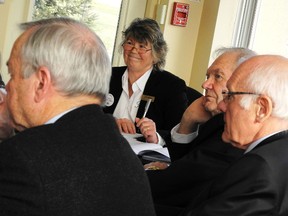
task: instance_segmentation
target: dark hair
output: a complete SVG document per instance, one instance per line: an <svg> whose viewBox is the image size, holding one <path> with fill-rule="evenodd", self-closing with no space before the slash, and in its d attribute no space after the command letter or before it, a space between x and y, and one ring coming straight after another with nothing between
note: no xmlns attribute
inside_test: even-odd
<svg viewBox="0 0 288 216"><path fill-rule="evenodd" d="M167 44L163 37L163 35L158 24L155 20L147 18L139 19L141 18L137 18L132 21L130 25L123 33L123 40L122 45L127 39L132 38L141 43L147 43L147 42L151 43L152 47L152 54L154 58L154 66L157 70L161 70L164 66L166 61L167 48Z"/></svg>

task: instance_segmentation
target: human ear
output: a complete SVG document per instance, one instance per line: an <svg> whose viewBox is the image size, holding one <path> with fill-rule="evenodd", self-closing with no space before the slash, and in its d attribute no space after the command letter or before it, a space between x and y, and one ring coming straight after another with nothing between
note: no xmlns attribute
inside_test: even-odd
<svg viewBox="0 0 288 216"><path fill-rule="evenodd" d="M266 120L266 119L270 117L273 109L273 103L270 97L263 95L262 97L262 95L258 97L256 103L257 103L256 114L256 118L257 122L262 122Z"/></svg>
<svg viewBox="0 0 288 216"><path fill-rule="evenodd" d="M51 77L49 69L46 67L42 66L40 67L39 67L35 75L36 75L35 88L35 100L36 102L40 102L43 98L44 99L47 94L49 87L50 89L51 83Z"/></svg>

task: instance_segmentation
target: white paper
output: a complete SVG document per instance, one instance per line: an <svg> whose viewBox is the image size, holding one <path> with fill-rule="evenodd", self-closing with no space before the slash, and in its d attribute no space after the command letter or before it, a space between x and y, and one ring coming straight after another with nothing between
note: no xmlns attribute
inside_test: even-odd
<svg viewBox="0 0 288 216"><path fill-rule="evenodd" d="M152 150L163 151L165 152L167 150L163 150L163 147L161 145L153 143L148 143L139 141L135 138L137 138L142 136L142 134L132 134L122 133L123 137L127 140L134 152L137 154L141 151L146 150ZM168 153L168 150L167 151Z"/></svg>

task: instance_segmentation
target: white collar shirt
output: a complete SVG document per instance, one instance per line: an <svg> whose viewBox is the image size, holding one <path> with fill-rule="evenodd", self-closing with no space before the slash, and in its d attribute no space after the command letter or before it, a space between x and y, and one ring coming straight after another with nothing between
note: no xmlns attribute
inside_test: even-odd
<svg viewBox="0 0 288 216"><path fill-rule="evenodd" d="M271 136L273 136L275 134L281 132L279 131L277 132L276 132L261 138L257 140L250 144L246 150L245 150L244 154L248 153L249 152L253 149L260 143L264 140Z"/></svg>
<svg viewBox="0 0 288 216"><path fill-rule="evenodd" d="M180 123L179 123L170 130L171 138L172 142L180 144L188 144L194 140L198 136L199 128L200 124L198 124L196 131L191 132L193 133L185 134L181 134L177 132L180 126Z"/></svg>
<svg viewBox="0 0 288 216"><path fill-rule="evenodd" d="M53 124L54 123L60 118L69 112L77 108L78 107L73 107L75 108L72 108L57 115L48 120L45 124Z"/></svg>
<svg viewBox="0 0 288 216"><path fill-rule="evenodd" d="M132 87L133 93L129 99L128 82L128 73L127 68L122 77L122 92L117 105L114 111L113 116L116 118L125 118L130 120L135 123L135 120L139 106L144 89L148 79L152 71L152 67L140 77L137 81L132 84Z"/></svg>

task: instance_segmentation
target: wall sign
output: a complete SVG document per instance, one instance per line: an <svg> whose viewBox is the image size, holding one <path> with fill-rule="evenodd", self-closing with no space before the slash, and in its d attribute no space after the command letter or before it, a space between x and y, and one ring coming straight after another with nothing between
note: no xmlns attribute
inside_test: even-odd
<svg viewBox="0 0 288 216"><path fill-rule="evenodd" d="M173 10L171 20L171 24L174 25L185 27L187 23L188 20L189 4L182 3L178 2L174 2Z"/></svg>

